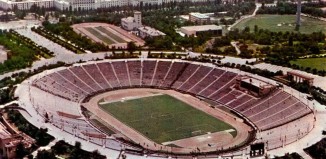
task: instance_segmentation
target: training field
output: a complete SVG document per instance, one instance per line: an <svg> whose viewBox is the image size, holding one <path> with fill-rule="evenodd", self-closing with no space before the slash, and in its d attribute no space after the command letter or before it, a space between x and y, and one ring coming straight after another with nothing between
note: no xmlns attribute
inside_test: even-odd
<svg viewBox="0 0 326 159"><path fill-rule="evenodd" d="M132 41L136 43L135 44L139 46L143 46L144 45L144 41L136 36L132 34L130 34L126 31L116 26L104 23L82 23L78 24L71 25L74 30L74 31L88 37L89 38L94 41L97 42L105 44L109 46L114 46L119 47L126 48L128 42Z"/></svg>
<svg viewBox="0 0 326 159"><path fill-rule="evenodd" d="M255 17L249 18L242 21L233 28L236 28L243 29L247 26L249 26L252 32L254 30L254 26L256 25L260 28L265 29L269 29L269 30L278 32L279 31L284 31L295 32L295 19L296 19L295 15L256 15ZM307 17L301 16L301 23L300 32L303 33L309 33L321 31L325 33L326 33L326 22L319 20Z"/></svg>
<svg viewBox="0 0 326 159"><path fill-rule="evenodd" d="M232 126L189 105L169 95L162 94L135 99L131 99L123 101L118 101L110 103L101 103L99 104L101 108L112 115L119 120L141 133L145 136L157 143L160 143L182 139L205 134L227 130L234 129ZM236 130L231 133L233 137L236 136Z"/></svg>
<svg viewBox="0 0 326 159"><path fill-rule="evenodd" d="M84 29L99 39L106 44L110 45L115 43L112 38L109 37L104 35L100 31L96 29L91 27L88 27Z"/></svg>
<svg viewBox="0 0 326 159"><path fill-rule="evenodd" d="M294 61L289 62L292 64L295 64L299 66L306 67L310 67L312 69L316 68L318 70L326 70L326 58L309 58L305 59L298 59Z"/></svg>

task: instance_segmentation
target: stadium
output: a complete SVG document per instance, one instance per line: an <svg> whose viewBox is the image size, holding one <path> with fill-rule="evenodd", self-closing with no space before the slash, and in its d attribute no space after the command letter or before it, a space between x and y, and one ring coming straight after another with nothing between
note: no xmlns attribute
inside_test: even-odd
<svg viewBox="0 0 326 159"><path fill-rule="evenodd" d="M103 150L122 152L129 154L157 156L163 157L172 156L215 156L237 157L241 158L246 155L259 156L270 150L283 147L301 139L313 129L315 122L314 111L309 106L309 101L294 94L292 88L284 88L274 81L235 69L220 67L210 63L193 62L181 60L149 59L119 59L115 60L92 61L45 71L31 77L18 86L16 94L19 98L20 104L27 114L39 114L35 116L31 115L27 119L32 123L46 123L54 126L49 133L57 138L65 137L77 141L85 141L95 148Z"/></svg>

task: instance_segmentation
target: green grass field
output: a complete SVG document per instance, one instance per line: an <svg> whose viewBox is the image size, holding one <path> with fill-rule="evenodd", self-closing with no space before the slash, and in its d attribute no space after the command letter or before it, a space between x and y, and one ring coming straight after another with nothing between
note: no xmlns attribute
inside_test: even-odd
<svg viewBox="0 0 326 159"><path fill-rule="evenodd" d="M237 24L234 28L243 29L247 26L249 26L251 30L252 32L256 24L259 28L265 29L269 29L269 30L278 32L279 31L284 31L295 32L295 15L256 15L255 17L249 18L244 20ZM300 32L303 33L309 33L321 31L325 33L326 33L326 22L311 18L301 16L301 19L302 25L300 28ZM278 24L282 24L279 27Z"/></svg>
<svg viewBox="0 0 326 159"><path fill-rule="evenodd" d="M116 35L108 30L107 31L104 27L100 26L95 28L102 32L106 34L108 36L115 40L119 43L126 43L126 41L120 37Z"/></svg>
<svg viewBox="0 0 326 159"><path fill-rule="evenodd" d="M308 67L310 67L312 69L316 68L318 70L326 70L326 58L308 58L304 59L298 59L294 61L290 61L291 64L295 64L299 66Z"/></svg>
<svg viewBox="0 0 326 159"><path fill-rule="evenodd" d="M209 115L204 112L200 111L185 103L168 95L161 95L157 96L147 97L144 98L129 100L122 102L117 102L100 105L101 108L114 116L119 120L156 142L161 143L205 134L208 132L217 132L235 128L228 124ZM233 132L232 135L236 136L236 132Z"/></svg>
<svg viewBox="0 0 326 159"><path fill-rule="evenodd" d="M111 45L109 44L114 44L114 41L113 41L107 37L102 35L101 33L93 28L89 27L85 28L85 29L96 37L101 40L105 43Z"/></svg>

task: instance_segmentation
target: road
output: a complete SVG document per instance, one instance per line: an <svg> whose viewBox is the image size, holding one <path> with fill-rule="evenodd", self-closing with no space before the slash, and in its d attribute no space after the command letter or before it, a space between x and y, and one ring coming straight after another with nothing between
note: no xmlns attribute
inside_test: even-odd
<svg viewBox="0 0 326 159"><path fill-rule="evenodd" d="M226 29L229 31L231 31L232 28L239 23L244 20L255 16L257 12L262 5L261 3L256 3L256 7L254 11L251 15L247 15L243 16L239 19L233 24Z"/></svg>

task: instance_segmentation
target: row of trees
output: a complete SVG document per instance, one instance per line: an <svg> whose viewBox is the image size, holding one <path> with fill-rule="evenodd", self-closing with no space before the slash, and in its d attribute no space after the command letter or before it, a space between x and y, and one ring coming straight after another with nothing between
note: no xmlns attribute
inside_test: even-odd
<svg viewBox="0 0 326 159"><path fill-rule="evenodd" d="M326 105L326 91L318 87L312 87L312 90L311 88L310 93L314 98L315 99L320 103L324 105Z"/></svg>
<svg viewBox="0 0 326 159"><path fill-rule="evenodd" d="M325 152L326 146L326 138L323 138L322 140L311 146L303 150L306 152L313 158L316 159L322 159L326 158L326 150Z"/></svg>
<svg viewBox="0 0 326 159"><path fill-rule="evenodd" d="M283 156L276 156L275 159L304 159L297 153L293 153L289 154L291 153L287 153Z"/></svg>
<svg viewBox="0 0 326 159"><path fill-rule="evenodd" d="M239 1L235 1L232 3L224 3L220 0L213 1L193 2L186 1L176 2L177 1L169 2L162 2L162 4L152 4L144 3L140 2L137 6L130 5L124 6L114 6L107 8L99 8L95 10L89 10L77 9L73 10L71 7L61 12L69 16L73 15L77 16L88 15L92 16L93 15L97 15L117 13L128 13L132 12L136 10L141 11L144 13L153 11L158 10L165 10L171 12L179 12L176 15L192 12L206 12L204 13L213 12L221 12L228 11L227 16L233 16L240 13L243 14L247 14L252 11L255 5L253 0Z"/></svg>
<svg viewBox="0 0 326 159"><path fill-rule="evenodd" d="M65 156L65 158L70 159L105 159L106 157L102 155L96 150L92 152L88 152L81 149L81 144L80 142L76 142L74 146L69 145L69 144L62 140L60 140L53 146L52 146L50 150L44 150L38 151L36 158L37 159L54 159L58 158L55 156Z"/></svg>
<svg viewBox="0 0 326 159"><path fill-rule="evenodd" d="M63 37L66 41L70 41L78 46L78 48L82 48L85 50L89 50L93 52L106 51L110 50L109 49L109 47L101 43L98 43L94 42L86 37L76 33L73 29L73 28L70 27L71 23L67 22L63 22L56 24L52 24L47 21L46 21L42 23L46 31L47 31L59 36Z"/></svg>
<svg viewBox="0 0 326 159"><path fill-rule="evenodd" d="M257 14L296 14L297 7L296 3L291 3L278 1L277 5L275 6L268 6L263 5L260 10L258 10ZM326 5L326 3L324 2L315 3L317 2L312 2L310 3L306 3L302 4L302 13L303 13L318 17L326 17L326 13L325 15L322 10L319 8L317 7L325 7Z"/></svg>
<svg viewBox="0 0 326 159"><path fill-rule="evenodd" d="M305 67L294 64L289 64L291 63L287 64L287 68L288 67L295 69L304 71L310 73L321 76L326 76L326 70L319 70L315 68Z"/></svg>
<svg viewBox="0 0 326 159"><path fill-rule="evenodd" d="M9 102L13 100L14 96L13 93L14 95L14 91L15 87L11 86L9 86L9 87L1 89L0 90L0 104L4 104Z"/></svg>
<svg viewBox="0 0 326 159"><path fill-rule="evenodd" d="M32 27L31 30L50 40L64 47L69 50L78 54L83 53L85 53L85 49L84 51L83 48L76 46L73 44L67 42L60 38L56 35L50 32L49 32L43 28L41 27L36 27L38 28Z"/></svg>
<svg viewBox="0 0 326 159"><path fill-rule="evenodd" d="M47 133L47 129L39 129L33 125L28 122L18 111L14 110L8 110L7 115L8 113L8 118L10 122L14 123L14 124L18 129L31 137L36 140L36 144L39 146L46 146L55 138L48 134Z"/></svg>
<svg viewBox="0 0 326 159"><path fill-rule="evenodd" d="M20 34L13 30L10 30L8 36L10 36L11 39L15 39L16 40L20 43L23 43L30 48L34 50L35 50L36 55L40 57L37 58L43 57L44 58L50 58L54 56L54 53L49 50L46 48L35 43L35 42L28 38Z"/></svg>
<svg viewBox="0 0 326 159"><path fill-rule="evenodd" d="M230 46L230 42L233 40L241 42L240 49L241 53L240 56L246 58L250 58L254 57L254 54L259 54L260 57L265 57L265 61L268 62L279 65L283 65L287 64L291 60L297 59L299 57L311 54L320 54L326 50L325 35L321 32L317 32L310 34L304 34L291 32L272 32L268 30L260 29L256 25L253 32L247 27L241 31L237 29L229 32L225 35L219 38L216 38L213 43L211 48L205 50L208 52L211 51L218 53L222 51L215 51L213 50L218 50L222 47ZM254 50L248 49L248 45L245 44L249 42L257 44L261 46ZM229 55L233 55L234 53L232 50Z"/></svg>
<svg viewBox="0 0 326 159"><path fill-rule="evenodd" d="M0 74L2 74L6 72L24 68L31 66L34 60L37 60L37 55L39 50L35 48L35 45L31 43L26 41L20 37L13 34L12 33L0 30L0 45L4 47L7 52L7 55L8 59L2 63L0 65Z"/></svg>

